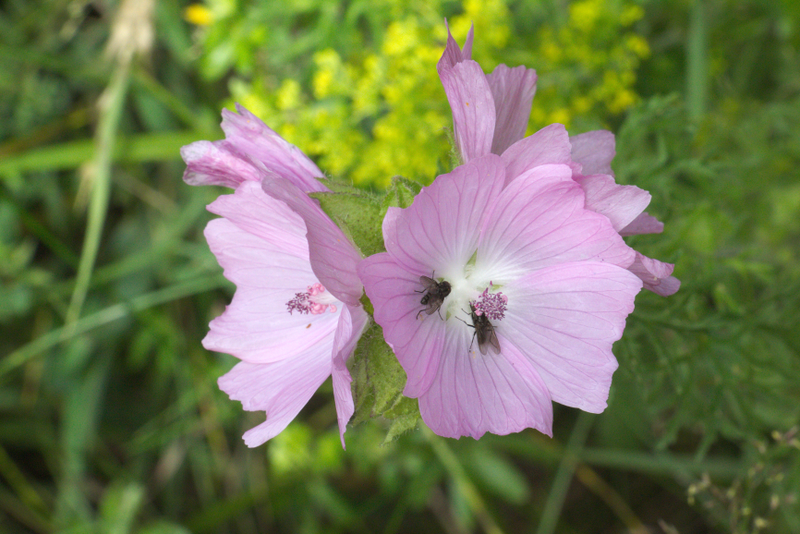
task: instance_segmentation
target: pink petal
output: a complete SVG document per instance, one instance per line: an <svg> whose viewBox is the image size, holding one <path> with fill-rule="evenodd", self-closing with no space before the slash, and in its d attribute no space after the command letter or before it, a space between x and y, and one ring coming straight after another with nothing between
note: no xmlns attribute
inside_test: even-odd
<svg viewBox="0 0 800 534"><path fill-rule="evenodd" d="M635 219L620 231L620 235L625 236L643 234L659 233L663 232L664 225L654 217L651 216L644 212Z"/></svg>
<svg viewBox="0 0 800 534"><path fill-rule="evenodd" d="M471 60L466 60L449 67L439 68L439 75L452 111L455 131L455 139L464 162L489 154L491 151L496 119L495 105L489 84L479 64Z"/></svg>
<svg viewBox="0 0 800 534"><path fill-rule="evenodd" d="M232 400L240 400L247 411L266 411L267 421L244 433L244 441L250 447L258 446L280 433L293 420L319 387L331 373L331 352L333 344L333 335L325 342L319 343L303 353L282 361L266 364L239 363L228 373L219 379L218 383L221 390L228 394Z"/></svg>
<svg viewBox="0 0 800 534"><path fill-rule="evenodd" d="M423 308L420 302L422 294L418 292L424 289L417 274L410 272L400 265L387 253L381 253L366 258L359 264L358 271L364 284L365 290L374 308L374 319L383 329L384 338L394 351L408 378L404 391L405 396L416 398L426 391L435 377L445 337L445 322L440 319L437 314L428 315L419 311Z"/></svg>
<svg viewBox="0 0 800 534"><path fill-rule="evenodd" d="M503 152L501 156L506 166L506 180L507 184L523 173L532 169L537 166L547 164L571 164L572 160L570 155L571 147L566 129L561 124L552 124L515 143Z"/></svg>
<svg viewBox="0 0 800 534"><path fill-rule="evenodd" d="M448 337L436 378L429 389L419 399L420 412L425 423L438 435L454 438L469 436L478 439L486 432L503 435L529 428L535 428L548 435L552 435L552 405L547 388L528 359L523 356L507 338L498 335L502 352L497 355L485 356L470 350L471 336L466 328L448 329Z"/></svg>
<svg viewBox="0 0 800 534"><path fill-rule="evenodd" d="M610 165L615 155L615 138L613 133L603 130L599 130L585 133L570 137L570 142L572 146L572 156L573 160L581 164L582 168L581 174L586 175L599 174L614 175Z"/></svg>
<svg viewBox="0 0 800 534"><path fill-rule="evenodd" d="M362 285L356 273L356 266L361 259L360 254L338 226L322 211L317 201L311 198L288 180L280 178L271 179L267 178L262 183L262 187L266 193L284 202L302 218L306 225L310 259L312 268L319 281L333 295L340 300L352 306L357 306L362 293Z"/></svg>
<svg viewBox="0 0 800 534"><path fill-rule="evenodd" d="M501 63L487 78L495 104L496 112L496 122L491 152L500 155L510 146L524 137L530 115L532 103L536 88L537 76L535 70L521 66L510 68Z"/></svg>
<svg viewBox="0 0 800 534"><path fill-rule="evenodd" d="M241 153L226 140L212 142L208 141L198 141L182 147L180 153L187 166L183 176L184 181L191 185L219 185L234 188L243 182L248 180L259 181L265 176L265 170L257 167L243 157Z"/></svg>
<svg viewBox="0 0 800 534"><path fill-rule="evenodd" d="M680 281L671 275L674 269L674 264L665 263L646 257L636 251L636 258L634 262L628 269L642 280L645 288L661 296L669 296L677 292L680 287Z"/></svg>
<svg viewBox="0 0 800 534"><path fill-rule="evenodd" d="M637 218L650 202L651 196L648 192L634 186L617 185L612 176L599 174L588 176L575 176L575 181L580 184L586 195L586 209L602 214L609 218L615 230L620 231Z"/></svg>
<svg viewBox="0 0 800 534"><path fill-rule="evenodd" d="M496 326L497 332L513 342L529 360L544 381L554 401L594 413L602 412L606 406L612 375L618 365L612 351L612 344L622 336L627 315L634 309L634 298L642 286L641 281L626 270L606 263L596 262L582 262L557 265L538 270L503 287L508 299L506 317Z"/></svg>
<svg viewBox="0 0 800 534"><path fill-rule="evenodd" d="M202 342L206 349L229 354L253 363L267 363L291 357L333 337L339 314L327 313L313 315L289 314L286 303L317 280L310 268L308 259L287 253L279 247L243 230L226 219L216 219L209 222L205 233L210 247L223 269L226 277L238 286L232 301L223 314L210 322L210 331Z"/></svg>
<svg viewBox="0 0 800 534"><path fill-rule="evenodd" d="M232 195L221 195L206 208L210 211L225 218L245 232L256 236L267 243L274 245L275 249L308 261L308 243L306 237L306 228L302 218L284 203L267 195L262 189L260 183L247 181L241 184Z"/></svg>
<svg viewBox="0 0 800 534"><path fill-rule="evenodd" d="M491 154L454 169L451 173L437 177L431 186L424 188L417 196L410 207L403 210L392 210L384 222L384 239L387 250L396 261L414 274L430 276L433 269L462 268L474 253L478 239L480 224L485 212L498 196L504 182L504 171L500 157ZM447 276L448 272L439 272L439 276Z"/></svg>
<svg viewBox="0 0 800 534"><path fill-rule="evenodd" d="M532 270L571 261L599 260L626 267L633 262L634 252L623 241L606 217L584 209L584 192L571 178L571 169L565 165L542 165L520 176L504 189L487 218L482 229L475 269L491 274L497 279L514 279Z"/></svg>
<svg viewBox="0 0 800 534"><path fill-rule="evenodd" d="M471 54L474 29L474 25L471 26L466 39L463 53L450 31L449 26L445 18L445 24L448 32L448 36L445 49L442 56L437 64L437 70L451 67L465 60L471 59Z"/></svg>
<svg viewBox="0 0 800 534"><path fill-rule="evenodd" d="M332 383L342 446L345 448L344 435L347 424L354 412L354 403L350 384L352 379L345 363L352 355L359 339L367 325L369 317L362 307L345 306L340 316L334 340L334 353L332 373Z"/></svg>
<svg viewBox="0 0 800 534"><path fill-rule="evenodd" d="M301 151L295 146L289 143L241 105L236 104L237 114L225 109L222 113L223 117L222 128L226 135L226 139L256 165L262 165L269 173L289 180L305 192L329 190L316 179L325 177L317 166Z"/></svg>

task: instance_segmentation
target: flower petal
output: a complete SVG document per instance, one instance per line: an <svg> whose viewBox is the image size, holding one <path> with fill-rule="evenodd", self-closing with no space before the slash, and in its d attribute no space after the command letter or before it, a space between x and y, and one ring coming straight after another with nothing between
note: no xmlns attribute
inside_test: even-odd
<svg viewBox="0 0 800 534"><path fill-rule="evenodd" d="M489 84L479 64L471 60L466 60L449 67L444 66L438 69L440 78L453 114L455 140L464 162L489 154L491 151L496 119L495 105Z"/></svg>
<svg viewBox="0 0 800 534"><path fill-rule="evenodd" d="M537 370L556 402L597 414L605 409L612 376L618 365L612 351L612 344L622 336L627 315L634 310L634 298L642 286L641 281L626 270L607 263L595 262L558 264L536 271L505 286L504 291L508 298L506 317L497 325L497 332L513 342Z"/></svg>
<svg viewBox="0 0 800 534"><path fill-rule="evenodd" d="M354 412L354 404L351 387L352 378L346 366L346 362L354 352L356 345L368 322L369 317L362 307L345 306L340 316L334 340L334 352L332 374L332 380L340 437L343 448L345 448L344 435L347 424Z"/></svg>
<svg viewBox="0 0 800 534"><path fill-rule="evenodd" d="M471 59L471 54L474 30L474 25L472 25L468 33L463 51L462 51L450 32L449 25L445 18L445 24L448 32L448 36L445 49L437 65L437 69L452 67L456 64L462 61Z"/></svg>
<svg viewBox="0 0 800 534"><path fill-rule="evenodd" d="M240 105L236 104L238 114L223 109L223 121L221 126L226 135L226 139L251 161L261 165L270 173L289 180L305 192L329 190L316 179L325 177L323 173L300 149L286 141L256 116Z"/></svg>
<svg viewBox="0 0 800 534"><path fill-rule="evenodd" d="M586 209L602 214L609 218L615 230L620 231L637 218L649 204L651 196L648 192L635 186L618 185L611 175L574 176L575 181L580 184L586 195Z"/></svg>
<svg viewBox="0 0 800 534"><path fill-rule="evenodd" d="M500 155L510 146L524 137L531 111L532 102L536 89L537 76L535 70L520 66L512 68L500 63L487 78L496 108L496 121L491 152Z"/></svg>
<svg viewBox="0 0 800 534"><path fill-rule="evenodd" d="M279 247L243 230L226 219L216 219L209 222L205 233L210 247L223 269L226 277L238 286L231 303L222 315L211 321L209 332L202 342L206 349L229 354L252 363L266 363L292 357L334 335L339 314L327 313L313 315L289 314L286 305L295 295L317 281L307 259L285 252Z"/></svg>
<svg viewBox="0 0 800 534"><path fill-rule="evenodd" d="M306 228L302 218L284 203L267 195L262 189L260 183L247 181L238 186L233 195L222 195L206 207L209 211L225 218L245 232L253 235L274 246L276 250L308 260L308 243L305 236Z"/></svg>
<svg viewBox="0 0 800 534"><path fill-rule="evenodd" d="M542 165L520 176L503 190L482 228L475 269L497 280L505 281L516 278L532 270L569 261L599 260L626 267L633 262L634 252L623 241L606 217L584 209L584 192L571 178L571 169L565 165Z"/></svg>
<svg viewBox="0 0 800 534"><path fill-rule="evenodd" d="M182 179L189 185L217 185L235 188L244 181L260 181L265 175L265 170L257 167L251 163L234 147L226 140L214 141L198 141L182 147L180 153L187 166Z"/></svg>
<svg viewBox="0 0 800 534"><path fill-rule="evenodd" d="M615 138L613 132L602 130L588 132L570 137L570 142L572 146L572 156L573 160L581 164L582 168L581 174L585 175L600 174L604 174L614 176L614 172L611 168L611 163L615 155Z"/></svg>
<svg viewBox="0 0 800 534"><path fill-rule="evenodd" d="M502 351L496 355L483 355L470 350L471 338L468 329L462 328L448 329L448 337L436 378L429 389L419 399L420 412L425 423L438 435L455 438L467 435L477 439L487 432L503 435L529 428L535 428L548 435L552 435L552 405L547 388L528 359L524 357L508 339L498 335Z"/></svg>
<svg viewBox="0 0 800 534"><path fill-rule="evenodd" d="M322 211L317 201L311 198L288 180L280 178L267 178L262 183L262 187L266 193L284 202L302 218L306 225L310 261L313 270L318 279L331 294L343 302L352 306L356 306L362 294L362 285L356 273L356 266L361 259L360 254L338 226Z"/></svg>
<svg viewBox="0 0 800 534"><path fill-rule="evenodd" d="M501 156L506 166L506 183L509 183L520 175L540 165L549 164L571 164L572 160L570 155L571 147L568 134L564 126L560 124L552 124L517 142L503 152Z"/></svg>
<svg viewBox="0 0 800 534"><path fill-rule="evenodd" d="M666 263L646 257L636 251L636 258L633 264L627 268L642 280L645 288L661 296L670 296L679 290L681 284L679 280L671 275L674 269L674 264Z"/></svg>
<svg viewBox="0 0 800 534"><path fill-rule="evenodd" d="M635 219L620 231L620 235L625 236L643 234L659 233L663 232L664 224L645 212L643 212Z"/></svg>
<svg viewBox="0 0 800 534"><path fill-rule="evenodd" d="M414 398L418 397L428 389L436 374L445 338L445 322L440 319L437 314L427 315L418 313L423 309L420 292L423 288L418 276L399 264L387 253L380 253L365 259L358 265L358 272L364 284L365 290L374 308L374 319L383 329L384 338L393 350L407 375L407 381L403 395Z"/></svg>
<svg viewBox="0 0 800 534"><path fill-rule="evenodd" d="M333 336L329 336L325 341L317 344L295 357L268 364L239 363L228 373L218 380L219 387L233 399L241 401L246 411L266 411L267 421L244 433L244 441L250 447L258 446L280 433L296 416L331 373L332 364L331 355L333 344Z"/></svg>
<svg viewBox="0 0 800 534"><path fill-rule="evenodd" d="M397 262L416 275L429 276L434 269L440 276L448 276L447 268L462 269L475 251L482 219L488 207L494 203L500 193L505 177L503 166L499 157L490 154L455 169L450 173L437 177L431 186L424 188L415 198L411 206L403 210L393 210L384 226L384 239L387 250Z"/></svg>

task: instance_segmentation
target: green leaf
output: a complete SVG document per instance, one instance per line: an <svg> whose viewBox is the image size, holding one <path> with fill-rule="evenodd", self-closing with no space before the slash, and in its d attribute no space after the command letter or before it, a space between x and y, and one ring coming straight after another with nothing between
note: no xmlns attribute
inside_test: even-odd
<svg viewBox="0 0 800 534"><path fill-rule="evenodd" d="M403 396L402 391L406 382L406 375L393 352L384 340L381 327L374 322L361 337L352 360L353 387L355 406L354 424L370 418L381 416L392 422L384 443L391 442L403 433L415 427L420 416L417 401Z"/></svg>
<svg viewBox="0 0 800 534"><path fill-rule="evenodd" d="M417 399L402 396L392 408L384 413L384 417L392 421L386 436L382 444L385 445L395 440L405 433L416 428L420 416Z"/></svg>
<svg viewBox="0 0 800 534"><path fill-rule="evenodd" d="M420 192L422 185L412 180L399 176L394 176L391 181L391 184L382 202L382 213L384 216L389 207L395 207L406 208L411 205L416 195Z"/></svg>
<svg viewBox="0 0 800 534"><path fill-rule="evenodd" d="M342 230L356 245L364 256L368 256L385 251L383 243L381 226L383 217L381 210L381 203L372 195L364 191L353 190L349 192L323 192L313 193L309 195L318 200L322 209Z"/></svg>

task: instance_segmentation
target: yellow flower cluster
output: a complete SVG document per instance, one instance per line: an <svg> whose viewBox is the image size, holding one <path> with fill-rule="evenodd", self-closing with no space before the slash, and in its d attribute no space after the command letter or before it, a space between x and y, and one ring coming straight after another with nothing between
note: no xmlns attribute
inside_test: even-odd
<svg viewBox="0 0 800 534"><path fill-rule="evenodd" d="M347 56L330 47L313 53L310 80L302 83L293 78L278 80L266 73L244 72L249 78L235 77L230 85L233 100L243 104L286 138L311 156L326 173L349 176L356 184L383 187L397 174L428 182L452 166L447 129L452 127L449 107L435 68L447 36L438 3L402 2L398 0L377 0L378 8L392 12L392 20L384 29L381 42ZM562 26L542 23L534 34L515 35L513 15L504 0L464 0L461 14L448 18L451 31L459 43L463 43L470 26L474 22L476 38L472 56L489 72L500 62L536 68L540 78L532 115L533 130L555 121L569 126L575 117L590 115L593 127L601 127L606 119L625 110L638 99L633 89L636 67L649 51L646 41L629 29L642 15L641 8L627 2L609 4L600 0L582 0L571 4ZM208 0L213 4L224 0Z"/></svg>

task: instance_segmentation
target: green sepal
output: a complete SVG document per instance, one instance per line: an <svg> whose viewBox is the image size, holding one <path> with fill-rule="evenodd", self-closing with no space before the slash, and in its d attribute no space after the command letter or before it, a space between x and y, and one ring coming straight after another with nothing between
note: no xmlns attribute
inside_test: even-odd
<svg viewBox="0 0 800 534"><path fill-rule="evenodd" d="M393 177L390 185L382 201L382 213L385 214L389 207L393 207L406 208L411 205L416 195L420 192L422 185L414 181L398 175Z"/></svg>
<svg viewBox="0 0 800 534"><path fill-rule="evenodd" d="M320 192L310 193L310 196L318 200L321 208L353 242L364 256L368 256L385 251L383 243L381 226L384 213L379 199L366 191L350 188L353 190L346 192Z"/></svg>
<svg viewBox="0 0 800 534"><path fill-rule="evenodd" d="M385 445L395 440L408 431L415 429L420 418L420 414L417 399L402 396L393 407L385 412L384 417L391 420L390 426L386 436L382 444Z"/></svg>
<svg viewBox="0 0 800 534"><path fill-rule="evenodd" d="M353 423L357 424L371 418L382 417L391 421L385 443L392 441L405 432L415 427L419 417L418 401L403 396L402 392L406 382L406 375L393 352L384 340L381 326L373 322L362 335L350 363L355 409Z"/></svg>

